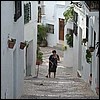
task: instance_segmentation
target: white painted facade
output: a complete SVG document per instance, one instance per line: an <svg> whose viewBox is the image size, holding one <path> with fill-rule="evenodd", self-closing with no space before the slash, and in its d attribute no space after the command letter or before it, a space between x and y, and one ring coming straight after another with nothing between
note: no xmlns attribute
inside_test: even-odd
<svg viewBox="0 0 100 100"><path fill-rule="evenodd" d="M48 33L47 39L48 43L48 46L52 47L57 45L58 42L59 44L59 18L60 18L64 19L63 12L65 8L65 1L44 1L45 9L45 15L42 16L42 23L47 24L45 23L54 25L54 34Z"/></svg>
<svg viewBox="0 0 100 100"><path fill-rule="evenodd" d="M63 62L64 66L69 67L73 67L73 47L71 48L67 45L67 41L65 37L65 36L67 33L67 29L72 29L73 31L73 22L69 21L65 24L64 31L64 46L67 46L67 50L64 51L64 64Z"/></svg>
<svg viewBox="0 0 100 100"><path fill-rule="evenodd" d="M24 76L29 76L30 75L35 76L36 72L36 56L37 42L37 25L38 11L38 1L30 1L31 3L31 19L28 23L24 24L24 41L28 41L29 43L29 45L26 52L26 48L23 50L25 51L24 56L24 62L25 60L24 67ZM30 2L28 1L24 1L24 4ZM27 58L27 60L25 59ZM27 54L27 57L26 56Z"/></svg>
<svg viewBox="0 0 100 100"><path fill-rule="evenodd" d="M99 87L99 60L97 59L100 59L96 56L97 50L96 48L92 54L92 63L90 64L89 65L86 61L86 49L91 45L91 41L92 41L92 45L93 45L94 37L94 30L96 33L96 38L95 45L99 40L99 16L99 12L89 12L89 11L83 3L83 7L81 8L79 8L75 6L74 10L78 13L78 32L77 36L73 35L74 36L73 39L73 51L69 51L71 52L72 52L73 56L73 60L71 59L69 60L72 60L73 65L73 69L74 75L78 76L77 75L77 72L80 72L81 75L84 80L89 83L89 77L91 72L92 74L92 81L91 88L92 88L94 92L96 92L95 89L97 87ZM82 39L86 37L86 15L90 16L89 19L89 29L88 38L88 42L85 46L81 44L82 40ZM67 56L68 58L68 53L67 53L68 51L64 51L66 52L64 60ZM65 32L66 32L68 25L67 27L67 23L65 27ZM93 28L93 32L91 28L91 26ZM67 5L67 0L66 3ZM67 62L66 60L65 62Z"/></svg>
<svg viewBox="0 0 100 100"><path fill-rule="evenodd" d="M98 87L99 87L99 58L95 55L97 54L97 50L96 48L92 54L92 64L90 65L92 68L92 83L91 87L95 92L95 88ZM90 17L90 30L92 26L93 28L93 33L92 31L93 39L91 35L91 31L91 29L89 33L90 33L89 35L90 39L88 40L92 41L92 45L93 45L94 37L94 30L96 33L96 40L95 45L99 40L99 13L98 11L98 16L94 16L96 15L94 13L93 16ZM89 46L91 45L90 43Z"/></svg>
<svg viewBox="0 0 100 100"><path fill-rule="evenodd" d="M44 1L45 9L45 15L43 15L42 19L42 23L46 24L46 23L55 25L54 26L54 34L48 33L47 39L48 43L48 46L52 47L55 46L60 43L59 38L59 18L64 19L64 18L63 14L66 8L70 5L70 1L65 1L67 2L63 1ZM67 51L64 51L64 59L67 59L63 61L64 65L64 66L69 67L73 67L73 48L70 48L68 47ZM67 28L71 28L71 29L73 28L73 24L70 22L68 23L66 23L68 24L64 26L67 27L63 29L67 30L65 29ZM67 45L66 42L65 38L66 32L64 32L64 44ZM65 4L66 2L66 6Z"/></svg>
<svg viewBox="0 0 100 100"><path fill-rule="evenodd" d="M35 76L36 74L36 57L37 39L37 15L38 9L37 11L38 5L38 1L31 1L31 19L28 24L24 24L24 4L29 1L23 1L22 2L22 16L15 22L14 23L15 6L15 2L13 1L2 1L1 4L1 44L2 42L1 47L1 98L3 99L7 98L6 99L20 98L23 92L24 82L24 78L26 75L26 48L23 50L20 49L20 42L27 41L29 42L29 46L27 50L27 63L31 69L27 69L30 70L30 75ZM11 38L12 38L16 39L16 43L13 49L8 48L7 42L8 40L8 35L10 39Z"/></svg>
<svg viewBox="0 0 100 100"><path fill-rule="evenodd" d="M18 22L14 22L15 6L15 1L1 1L1 99L9 99L18 98L22 95L23 91L24 75L24 51L23 51L19 48L20 44L20 42L24 40L24 29L23 6L23 1L22 4L22 16L16 21ZM7 45L8 40L8 36L9 38L13 38L16 39L16 43L13 49L8 48L8 43Z"/></svg>

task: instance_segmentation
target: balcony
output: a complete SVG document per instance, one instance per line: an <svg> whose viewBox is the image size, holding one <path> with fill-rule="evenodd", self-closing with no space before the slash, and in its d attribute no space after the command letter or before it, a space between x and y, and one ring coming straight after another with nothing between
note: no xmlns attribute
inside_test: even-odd
<svg viewBox="0 0 100 100"><path fill-rule="evenodd" d="M88 8L90 12L99 11L99 1L85 1L85 4L87 8Z"/></svg>

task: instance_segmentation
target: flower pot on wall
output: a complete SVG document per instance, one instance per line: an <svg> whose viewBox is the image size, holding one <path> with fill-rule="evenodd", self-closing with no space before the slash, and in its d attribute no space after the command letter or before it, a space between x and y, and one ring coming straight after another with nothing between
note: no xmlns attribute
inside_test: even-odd
<svg viewBox="0 0 100 100"><path fill-rule="evenodd" d="M88 39L87 38L83 38L82 43L85 47L86 46L86 42L88 42Z"/></svg>
<svg viewBox="0 0 100 100"><path fill-rule="evenodd" d="M14 46L16 42L16 39L10 39L12 40L8 40L8 47L12 49L13 49Z"/></svg>
<svg viewBox="0 0 100 100"><path fill-rule="evenodd" d="M42 61L37 59L36 61L36 65L38 65L42 64Z"/></svg>
<svg viewBox="0 0 100 100"><path fill-rule="evenodd" d="M93 47L89 47L89 51L92 52L96 49Z"/></svg>
<svg viewBox="0 0 100 100"><path fill-rule="evenodd" d="M26 43L24 42L20 42L20 49L24 49L26 45Z"/></svg>

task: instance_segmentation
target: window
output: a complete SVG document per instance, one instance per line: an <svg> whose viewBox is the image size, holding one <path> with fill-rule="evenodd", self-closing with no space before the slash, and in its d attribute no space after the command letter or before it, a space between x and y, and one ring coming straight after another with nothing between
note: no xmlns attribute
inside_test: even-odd
<svg viewBox="0 0 100 100"><path fill-rule="evenodd" d="M40 1L38 1L38 4L40 4Z"/></svg>
<svg viewBox="0 0 100 100"><path fill-rule="evenodd" d="M93 27L91 25L91 47L93 44Z"/></svg>
<svg viewBox="0 0 100 100"><path fill-rule="evenodd" d="M95 49L96 37L96 32L94 30L94 47Z"/></svg>
<svg viewBox="0 0 100 100"><path fill-rule="evenodd" d="M66 37L67 43L69 46L69 47L73 47L73 30L68 28L67 31L67 33L65 37Z"/></svg>
<svg viewBox="0 0 100 100"><path fill-rule="evenodd" d="M86 17L86 38L88 41L88 36L89 24L89 18L87 14Z"/></svg>
<svg viewBox="0 0 100 100"><path fill-rule="evenodd" d="M74 10L74 21L73 30L75 31L73 31L76 36L77 36L77 31L78 27L77 23L78 19L78 12L77 14Z"/></svg>
<svg viewBox="0 0 100 100"><path fill-rule="evenodd" d="M15 9L14 20L15 22L21 17L22 13L22 5L21 1L15 1Z"/></svg>
<svg viewBox="0 0 100 100"><path fill-rule="evenodd" d="M24 4L24 24L28 23L31 19L31 2Z"/></svg>
<svg viewBox="0 0 100 100"><path fill-rule="evenodd" d="M78 27L77 24L74 23L73 26L73 32L77 37L77 31Z"/></svg>
<svg viewBox="0 0 100 100"><path fill-rule="evenodd" d="M78 12L77 14L74 10L74 20L75 24L77 24L78 18Z"/></svg>
<svg viewBox="0 0 100 100"><path fill-rule="evenodd" d="M41 23L41 7L38 7L38 23Z"/></svg>
<svg viewBox="0 0 100 100"><path fill-rule="evenodd" d="M47 24L48 29L48 33L50 33L54 34L54 25L51 24Z"/></svg>

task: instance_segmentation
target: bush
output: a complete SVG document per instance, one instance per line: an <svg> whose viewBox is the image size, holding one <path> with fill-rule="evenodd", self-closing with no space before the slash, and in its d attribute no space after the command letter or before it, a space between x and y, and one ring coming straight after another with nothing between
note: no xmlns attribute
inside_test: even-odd
<svg viewBox="0 0 100 100"><path fill-rule="evenodd" d="M69 33L70 34L66 34L66 36L65 36L67 41L67 45L68 43L69 47L73 47L73 34Z"/></svg>
<svg viewBox="0 0 100 100"><path fill-rule="evenodd" d="M87 48L86 53L86 59L87 63L91 63L92 61L92 57L91 53Z"/></svg>

